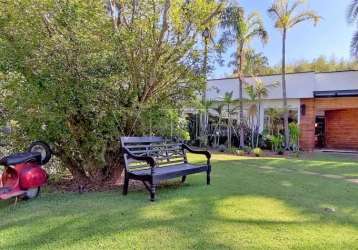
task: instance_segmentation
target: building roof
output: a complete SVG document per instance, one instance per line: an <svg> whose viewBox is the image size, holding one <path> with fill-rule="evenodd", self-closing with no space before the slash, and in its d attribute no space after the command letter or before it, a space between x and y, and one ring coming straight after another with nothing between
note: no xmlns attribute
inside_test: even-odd
<svg viewBox="0 0 358 250"><path fill-rule="evenodd" d="M318 93L324 91L349 91L358 89L358 71L352 71L323 72L321 73L309 72L295 73L287 74L286 78L287 96L289 99L312 98ZM233 91L233 97L237 99L239 98L239 85L238 78L224 78L220 79L214 79L208 80L207 87L207 99L220 101L225 93ZM269 95L266 99L281 99L282 95L281 74L276 74L274 75L251 77L246 77L244 81L248 84L254 84L257 80L261 81L266 85L277 84L277 87L273 87L269 88ZM244 92L244 97L247 98L245 91Z"/></svg>
<svg viewBox="0 0 358 250"><path fill-rule="evenodd" d="M356 90L342 90L324 91L314 91L314 97L319 98L337 97L358 97L358 89L354 89Z"/></svg>

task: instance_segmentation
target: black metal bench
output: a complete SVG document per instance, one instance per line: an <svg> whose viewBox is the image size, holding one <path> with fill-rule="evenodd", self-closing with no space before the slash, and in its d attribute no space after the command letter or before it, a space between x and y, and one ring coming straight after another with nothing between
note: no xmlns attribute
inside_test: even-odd
<svg viewBox="0 0 358 250"><path fill-rule="evenodd" d="M182 182L185 182L187 175L203 172L207 172L207 185L210 185L210 176L211 168L210 161L211 155L208 151L194 150L185 144L168 141L161 137L121 137L120 140L124 158L125 168L125 178L123 190L123 195L127 195L129 182L130 179L142 181L149 192L151 201L155 200L156 187L161 181L178 177L182 177ZM201 154L205 155L207 159L207 163L202 165L195 165L188 163L186 151L196 154Z"/></svg>

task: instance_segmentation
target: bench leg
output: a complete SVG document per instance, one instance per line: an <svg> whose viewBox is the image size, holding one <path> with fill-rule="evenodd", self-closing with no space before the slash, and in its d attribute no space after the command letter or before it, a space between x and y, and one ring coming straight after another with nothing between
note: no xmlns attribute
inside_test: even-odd
<svg viewBox="0 0 358 250"><path fill-rule="evenodd" d="M182 178L181 182L184 183L186 179L187 176L182 176Z"/></svg>
<svg viewBox="0 0 358 250"><path fill-rule="evenodd" d="M151 183L150 192L150 201L154 202L155 200L156 187L155 184Z"/></svg>
<svg viewBox="0 0 358 250"><path fill-rule="evenodd" d="M210 176L210 172L212 171L207 171L207 185L210 185L210 180L211 182Z"/></svg>
<svg viewBox="0 0 358 250"><path fill-rule="evenodd" d="M125 177L123 189L123 195L127 195L128 191L129 181L129 179L126 174Z"/></svg>

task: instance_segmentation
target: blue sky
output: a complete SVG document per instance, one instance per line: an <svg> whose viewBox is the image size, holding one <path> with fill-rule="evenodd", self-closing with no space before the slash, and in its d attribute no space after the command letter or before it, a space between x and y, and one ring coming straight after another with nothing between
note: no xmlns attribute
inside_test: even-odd
<svg viewBox="0 0 358 250"><path fill-rule="evenodd" d="M323 19L316 28L309 22L300 24L289 31L287 43L287 57L288 63L296 60L305 59L311 59L316 58L321 55L325 55L329 58L334 55L338 58L350 59L350 42L355 26L346 24L346 15L347 9L351 0L308 0L303 9L307 8L315 10ZM264 46L257 41L253 41L252 46L256 51L263 52L269 59L270 65L275 65L281 62L281 33L273 27L273 22L267 13L267 9L271 6L273 0L238 0L239 4L245 8L246 12L258 11L263 16L266 28L269 33L270 37L269 43ZM222 77L232 74L232 69L227 66L222 66L216 65L215 70L210 77ZM231 53L229 50L224 58L228 58Z"/></svg>

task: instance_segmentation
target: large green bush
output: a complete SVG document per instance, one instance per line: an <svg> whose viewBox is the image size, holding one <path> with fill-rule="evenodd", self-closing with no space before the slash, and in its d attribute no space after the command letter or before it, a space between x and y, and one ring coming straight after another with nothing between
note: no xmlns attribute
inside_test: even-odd
<svg viewBox="0 0 358 250"><path fill-rule="evenodd" d="M63 0L23 1L0 1L0 113L3 123L13 120L12 133L6 139L11 146L23 147L33 140L41 139L51 143L56 155L77 180L102 181L117 175L116 171L120 169L119 149L117 140L120 135L135 135L152 134L187 137L185 121L180 118L181 109L187 104L192 102L196 94L203 86L203 79L198 73L199 63L195 37L200 33L206 25L211 25L220 7L213 1L195 1L186 5L182 12L182 1L173 1L168 5L169 1L121 1L113 6L122 7L120 12L106 11L102 1ZM120 15L109 15L114 12Z"/></svg>

